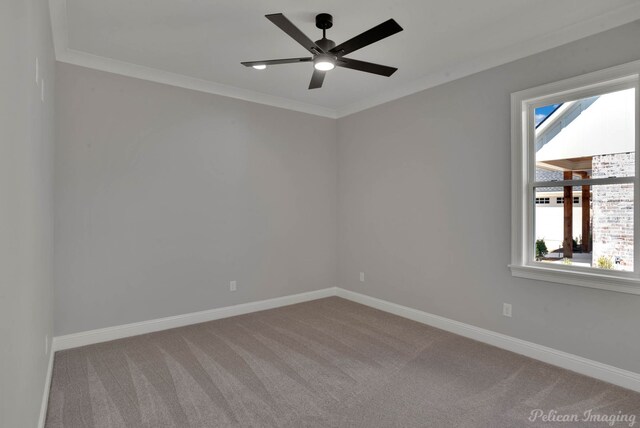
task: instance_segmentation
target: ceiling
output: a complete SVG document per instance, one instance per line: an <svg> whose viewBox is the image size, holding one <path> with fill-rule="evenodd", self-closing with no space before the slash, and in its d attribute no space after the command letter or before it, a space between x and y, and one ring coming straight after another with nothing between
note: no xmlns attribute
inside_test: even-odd
<svg viewBox="0 0 640 428"><path fill-rule="evenodd" d="M349 1L257 0L50 0L57 60L135 77L331 117L340 117L414 92L578 39L640 18L640 0L355 0ZM347 57L398 67L398 72L388 78L341 68L329 72L321 89L307 90L312 71L312 63L271 66L261 72L241 66L241 61L308 56L308 52L263 16L281 11L314 41L322 36L313 23L316 13L326 12L334 15L334 27L328 31L328 37L339 43L392 17L403 27L404 31L353 53Z"/></svg>

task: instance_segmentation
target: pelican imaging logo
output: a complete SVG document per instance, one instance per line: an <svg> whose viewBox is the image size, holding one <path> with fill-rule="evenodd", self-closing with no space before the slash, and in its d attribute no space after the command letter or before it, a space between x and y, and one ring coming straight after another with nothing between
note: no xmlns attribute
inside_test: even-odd
<svg viewBox="0 0 640 428"><path fill-rule="evenodd" d="M577 413L561 413L556 410L551 410L545 411L541 409L532 410L528 419L531 422L550 422L554 423L571 422L600 423L612 427L617 425L633 427L636 422L636 415L624 413L621 411L611 414L598 413L591 409L587 410L581 414Z"/></svg>

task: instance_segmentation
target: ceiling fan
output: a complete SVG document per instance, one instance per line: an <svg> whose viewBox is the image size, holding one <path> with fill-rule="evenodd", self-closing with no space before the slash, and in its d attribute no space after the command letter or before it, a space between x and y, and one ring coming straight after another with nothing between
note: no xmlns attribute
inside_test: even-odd
<svg viewBox="0 0 640 428"><path fill-rule="evenodd" d="M390 36L403 30L395 20L390 19L336 46L335 42L326 38L326 30L333 26L333 18L330 14L324 13L316 15L316 27L322 30L323 38L315 42L311 40L289 20L281 13L265 15L267 18L311 53L313 57L307 57L245 62L241 62L242 65L260 70L264 69L269 65L309 62L313 62L314 69L308 89L322 88L325 73L337 66L375 74L389 77L398 69L396 68L343 57L364 47Z"/></svg>

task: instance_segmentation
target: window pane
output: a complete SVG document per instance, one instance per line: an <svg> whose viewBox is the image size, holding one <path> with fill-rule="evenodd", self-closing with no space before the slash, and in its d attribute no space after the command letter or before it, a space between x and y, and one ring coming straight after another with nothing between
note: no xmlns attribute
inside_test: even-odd
<svg viewBox="0 0 640 428"><path fill-rule="evenodd" d="M633 271L633 236L634 188L633 184L613 184L606 185L555 187L536 187L534 196L536 201L549 199L550 203L536 203L534 207L535 228L534 232L535 242L534 247L536 259L541 262L626 271Z"/></svg>
<svg viewBox="0 0 640 428"><path fill-rule="evenodd" d="M568 102L541 107L535 110L535 143L536 181L554 181L587 178L630 177L635 175L635 88L624 90Z"/></svg>

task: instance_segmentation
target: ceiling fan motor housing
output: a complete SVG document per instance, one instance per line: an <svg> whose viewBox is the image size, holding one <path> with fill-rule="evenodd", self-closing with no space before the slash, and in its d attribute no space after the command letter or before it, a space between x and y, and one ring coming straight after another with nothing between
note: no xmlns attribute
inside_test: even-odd
<svg viewBox="0 0 640 428"><path fill-rule="evenodd" d="M316 41L315 44L325 52L327 52L331 49L336 45L334 41L326 38L322 38L322 39Z"/></svg>

